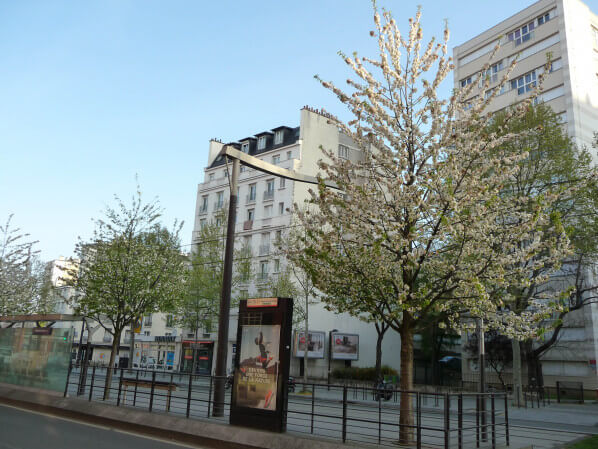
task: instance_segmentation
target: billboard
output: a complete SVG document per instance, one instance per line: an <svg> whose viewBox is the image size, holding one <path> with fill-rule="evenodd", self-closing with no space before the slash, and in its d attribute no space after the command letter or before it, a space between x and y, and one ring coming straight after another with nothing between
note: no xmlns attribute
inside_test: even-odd
<svg viewBox="0 0 598 449"><path fill-rule="evenodd" d="M324 358L325 338L325 333L318 331L309 331L308 334L309 337L307 341L308 351L308 358ZM305 335L305 331L296 331L294 337L294 350L293 354L295 357L304 358L305 344L306 344Z"/></svg>
<svg viewBox="0 0 598 449"><path fill-rule="evenodd" d="M235 372L236 402L237 406L276 411L279 364L280 325L243 325L241 331L241 343L238 368Z"/></svg>
<svg viewBox="0 0 598 449"><path fill-rule="evenodd" d="M359 334L336 333L336 332L331 334L331 358L339 360L358 360L359 356Z"/></svg>

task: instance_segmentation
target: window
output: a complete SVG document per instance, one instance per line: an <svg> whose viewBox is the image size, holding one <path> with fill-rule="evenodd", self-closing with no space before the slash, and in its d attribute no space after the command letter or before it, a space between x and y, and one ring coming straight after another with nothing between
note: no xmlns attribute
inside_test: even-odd
<svg viewBox="0 0 598 449"><path fill-rule="evenodd" d="M150 331L144 331L144 336L150 336Z"/></svg>
<svg viewBox="0 0 598 449"><path fill-rule="evenodd" d="M536 85L536 70L528 73L518 78L511 81L511 89L517 89L518 95L521 95L532 90Z"/></svg>
<svg viewBox="0 0 598 449"><path fill-rule="evenodd" d="M204 229L207 225L207 219L201 219L200 222L200 229Z"/></svg>
<svg viewBox="0 0 598 449"><path fill-rule="evenodd" d="M560 58L551 62L550 72L553 72L562 68L562 59Z"/></svg>
<svg viewBox="0 0 598 449"><path fill-rule="evenodd" d="M187 333L187 338L194 338L194 334L192 333Z"/></svg>
<svg viewBox="0 0 598 449"><path fill-rule="evenodd" d="M170 336L173 334L170 332L165 332L165 336Z"/></svg>
<svg viewBox="0 0 598 449"><path fill-rule="evenodd" d="M247 221L252 221L254 220L255 210L253 209L248 209L247 212Z"/></svg>
<svg viewBox="0 0 598 449"><path fill-rule="evenodd" d="M224 178L225 178L229 175L228 174L227 170L224 170L222 176Z"/></svg>
<svg viewBox="0 0 598 449"><path fill-rule="evenodd" d="M144 326L148 326L148 327L152 325L152 315L146 315L144 318Z"/></svg>
<svg viewBox="0 0 598 449"><path fill-rule="evenodd" d="M260 268L259 279L262 280L266 280L268 277L269 266L269 262L267 261L262 261L260 264Z"/></svg>
<svg viewBox="0 0 598 449"><path fill-rule="evenodd" d="M280 272L280 261L279 259L275 259L274 262L274 273L276 273Z"/></svg>
<svg viewBox="0 0 598 449"><path fill-rule="evenodd" d="M272 215L272 205L269 205L264 207L264 217L267 218L271 217Z"/></svg>
<svg viewBox="0 0 598 449"><path fill-rule="evenodd" d="M292 151L287 151L286 156L287 154L287 160L293 159L292 158Z"/></svg>
<svg viewBox="0 0 598 449"><path fill-rule="evenodd" d="M217 198L215 208L217 210L221 209L223 206L224 202L223 197L224 199L224 192L222 191L218 192L217 193Z"/></svg>
<svg viewBox="0 0 598 449"><path fill-rule="evenodd" d="M266 145L266 136L260 136L258 139L257 149L260 150L265 149Z"/></svg>
<svg viewBox="0 0 598 449"><path fill-rule="evenodd" d="M214 180L215 176L215 174L214 173L210 173L209 176L209 181L210 181Z"/></svg>
<svg viewBox="0 0 598 449"><path fill-rule="evenodd" d="M285 178L280 178L279 185L280 189L284 189L285 188L286 180Z"/></svg>
<svg viewBox="0 0 598 449"><path fill-rule="evenodd" d="M339 145L338 150L338 156L341 158L345 159L349 159L349 156L350 152L349 147L348 147L344 145Z"/></svg>
<svg viewBox="0 0 598 449"><path fill-rule="evenodd" d="M278 206L279 206L279 215L283 215L284 213L284 202L280 202Z"/></svg>
<svg viewBox="0 0 598 449"><path fill-rule="evenodd" d="M240 172L243 173L246 171L247 167L245 165L241 165L240 168Z"/></svg>
<svg viewBox="0 0 598 449"><path fill-rule="evenodd" d="M550 13L547 13L537 18L537 20L538 26L539 26L549 21L550 19Z"/></svg>
<svg viewBox="0 0 598 449"><path fill-rule="evenodd" d="M208 209L208 195L204 195L203 197L202 195L202 200L199 213L206 213Z"/></svg>
<svg viewBox="0 0 598 449"><path fill-rule="evenodd" d="M249 190L248 201L255 201L256 197L256 185L255 183L249 185Z"/></svg>
<svg viewBox="0 0 598 449"><path fill-rule="evenodd" d="M244 246L248 248L252 247L251 246L251 236L245 236L244 239Z"/></svg>
<svg viewBox="0 0 598 449"><path fill-rule="evenodd" d="M498 80L498 72L504 69L502 60L488 68L486 72L481 75L480 80L480 86L481 88L487 79L492 83L497 82Z"/></svg>
<svg viewBox="0 0 598 449"><path fill-rule="evenodd" d="M275 132L274 140L274 144L276 145L278 144L282 144L283 142L284 133L283 130L279 130Z"/></svg>
<svg viewBox="0 0 598 449"><path fill-rule="evenodd" d="M267 191L270 192L274 192L274 179L272 179L267 181Z"/></svg>
<svg viewBox="0 0 598 449"><path fill-rule="evenodd" d="M269 179L271 180L267 180L267 189L264 193L264 200L272 200L274 197L274 179Z"/></svg>
<svg viewBox="0 0 598 449"><path fill-rule="evenodd" d="M472 83L472 78L471 76L469 77L464 79L460 81L461 88L462 87L464 87Z"/></svg>
<svg viewBox="0 0 598 449"><path fill-rule="evenodd" d="M508 41L514 41L516 46L526 42L531 39L533 30L535 26L535 22L533 21L520 28L508 34Z"/></svg>
<svg viewBox="0 0 598 449"><path fill-rule="evenodd" d="M166 327L173 327L174 325L174 316L171 314L170 314L166 316Z"/></svg>
<svg viewBox="0 0 598 449"><path fill-rule="evenodd" d="M274 155L272 159L272 163L275 165L279 164L280 162L280 155Z"/></svg>
<svg viewBox="0 0 598 449"><path fill-rule="evenodd" d="M222 223L222 218L220 217L216 217L215 222L216 227L221 227Z"/></svg>
<svg viewBox="0 0 598 449"><path fill-rule="evenodd" d="M595 44L598 48L598 28L594 28L592 27L593 36L594 40L594 46Z"/></svg>
<svg viewBox="0 0 598 449"><path fill-rule="evenodd" d="M242 142L241 148L242 152L247 154L249 153L249 149L250 145L249 142L244 142L243 144Z"/></svg>
<svg viewBox="0 0 598 449"><path fill-rule="evenodd" d="M275 234L275 238L277 243L281 242L282 238L282 230L277 230Z"/></svg>

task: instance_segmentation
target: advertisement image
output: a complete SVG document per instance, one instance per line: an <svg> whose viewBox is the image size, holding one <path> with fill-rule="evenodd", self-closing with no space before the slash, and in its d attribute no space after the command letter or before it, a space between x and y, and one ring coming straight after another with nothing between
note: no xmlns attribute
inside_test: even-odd
<svg viewBox="0 0 598 449"><path fill-rule="evenodd" d="M355 334L332 333L331 337L332 341L332 359L349 360L358 360L359 354L359 335Z"/></svg>
<svg viewBox="0 0 598 449"><path fill-rule="evenodd" d="M308 358L324 358L325 342L325 333L317 331L309 331L308 334L307 344L308 350ZM295 332L294 345L294 356L296 357L303 358L306 344L305 334L304 330L299 332Z"/></svg>
<svg viewBox="0 0 598 449"><path fill-rule="evenodd" d="M278 375L280 362L279 358L280 325L243 325L241 332L241 343L239 359L239 366L235 373L236 399L236 406L255 408L265 410L276 410L276 403Z"/></svg>

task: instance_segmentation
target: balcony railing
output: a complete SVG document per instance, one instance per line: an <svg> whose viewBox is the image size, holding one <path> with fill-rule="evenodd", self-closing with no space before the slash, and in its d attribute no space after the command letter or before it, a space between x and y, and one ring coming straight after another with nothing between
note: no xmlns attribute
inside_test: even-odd
<svg viewBox="0 0 598 449"><path fill-rule="evenodd" d="M257 280L262 282L267 281L269 277L269 273L267 272L261 272L257 274Z"/></svg>
<svg viewBox="0 0 598 449"><path fill-rule="evenodd" d="M202 204L199 209L199 214L204 214L208 212L208 205L206 204Z"/></svg>
<svg viewBox="0 0 598 449"><path fill-rule="evenodd" d="M253 220L246 220L243 224L243 230L251 230L253 225Z"/></svg>
<svg viewBox="0 0 598 449"><path fill-rule="evenodd" d="M274 198L274 191L272 190L265 190L263 196L264 201L271 200L275 199Z"/></svg>
<svg viewBox="0 0 598 449"><path fill-rule="evenodd" d="M223 202L218 202L214 204L214 210L217 211L223 208L224 204Z"/></svg>
<svg viewBox="0 0 598 449"><path fill-rule="evenodd" d="M270 245L268 244L261 244L259 248L259 255L262 256L266 255L270 253Z"/></svg>
<svg viewBox="0 0 598 449"><path fill-rule="evenodd" d="M102 341L105 343L111 343L112 341L112 336L110 335L106 335L104 336Z"/></svg>
<svg viewBox="0 0 598 449"><path fill-rule="evenodd" d="M251 195L252 194L248 194L247 196L246 194L246 204L254 203L256 201L256 197L255 194Z"/></svg>

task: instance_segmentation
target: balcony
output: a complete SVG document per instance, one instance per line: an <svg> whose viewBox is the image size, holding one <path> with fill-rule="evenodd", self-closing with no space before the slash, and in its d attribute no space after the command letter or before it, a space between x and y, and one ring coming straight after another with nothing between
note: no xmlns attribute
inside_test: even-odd
<svg viewBox="0 0 598 449"><path fill-rule="evenodd" d="M246 220L243 224L243 230L251 230L253 226L253 220Z"/></svg>
<svg viewBox="0 0 598 449"><path fill-rule="evenodd" d="M110 335L104 335L102 341L105 343L111 343L112 341L112 336Z"/></svg>
<svg viewBox="0 0 598 449"><path fill-rule="evenodd" d="M259 248L259 255L261 256L268 255L270 252L270 245L268 244L261 244Z"/></svg>
<svg viewBox="0 0 598 449"><path fill-rule="evenodd" d="M269 273L267 272L261 272L257 274L257 280L260 282L264 282L268 281L269 277Z"/></svg>
<svg viewBox="0 0 598 449"><path fill-rule="evenodd" d="M255 194L250 194L246 195L246 204L248 204L255 203L256 199L256 198Z"/></svg>
<svg viewBox="0 0 598 449"><path fill-rule="evenodd" d="M217 211L221 210L223 208L224 204L223 202L218 202L214 204L214 210Z"/></svg>
<svg viewBox="0 0 598 449"><path fill-rule="evenodd" d="M263 198L264 201L269 201L274 199L274 190L266 190L268 191L264 191Z"/></svg>

